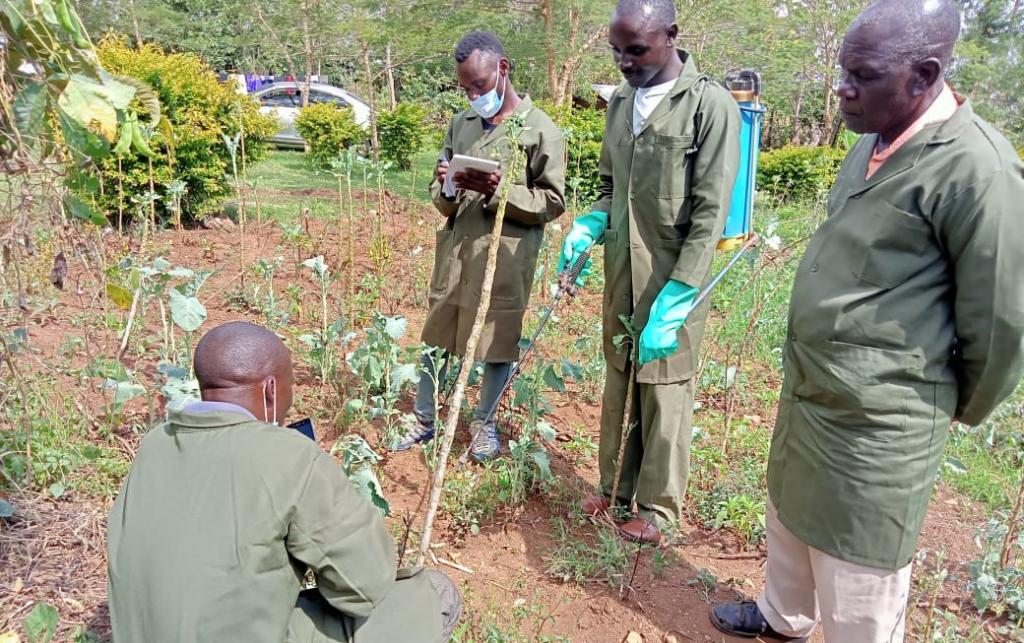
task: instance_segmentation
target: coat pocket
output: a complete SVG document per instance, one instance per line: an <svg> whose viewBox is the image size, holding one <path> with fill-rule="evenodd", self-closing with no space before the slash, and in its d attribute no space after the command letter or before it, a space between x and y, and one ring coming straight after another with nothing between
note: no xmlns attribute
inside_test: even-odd
<svg viewBox="0 0 1024 643"><path fill-rule="evenodd" d="M835 430L855 432L870 440L887 442L903 433L907 423L908 403L914 391L911 382L920 374L923 358L916 353L871 347L830 340L820 347L793 346L803 374L793 392L796 399L810 402L820 406L820 412Z"/></svg>
<svg viewBox="0 0 1024 643"><path fill-rule="evenodd" d="M527 294L524 289L524 272L532 276L534 267L528 252L530 244L529 240L513 236L501 236L496 268L491 295L491 308L495 310L518 310L526 307ZM489 237L484 237L485 241L489 244ZM482 284L482 272L479 280Z"/></svg>
<svg viewBox="0 0 1024 643"><path fill-rule="evenodd" d="M690 191L690 175L692 171L690 160L692 156L694 135L673 136L669 135L656 135L654 142L654 160L656 164L652 178L657 177L659 182L654 188L655 195L660 198L669 198L676 199L689 197Z"/></svg>
<svg viewBox="0 0 1024 643"><path fill-rule="evenodd" d="M443 297L447 294L450 276L454 261L452 249L454 231L447 226L435 232L435 256L430 285L430 299L432 300Z"/></svg>
<svg viewBox="0 0 1024 643"><path fill-rule="evenodd" d="M859 280L884 289L892 289L903 283L926 266L930 253L925 251L934 244L933 232L930 224L922 218L899 209L884 202L870 219L870 223L865 228L857 250L860 258L854 263L854 274Z"/></svg>

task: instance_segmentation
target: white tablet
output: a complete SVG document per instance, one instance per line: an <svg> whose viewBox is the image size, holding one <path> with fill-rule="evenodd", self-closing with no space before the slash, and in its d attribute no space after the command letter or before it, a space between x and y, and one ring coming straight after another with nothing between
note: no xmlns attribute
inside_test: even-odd
<svg viewBox="0 0 1024 643"><path fill-rule="evenodd" d="M448 170L449 176L453 176L459 172L463 172L467 169L472 169L489 174L501 167L498 161L458 154L456 154L451 161Z"/></svg>

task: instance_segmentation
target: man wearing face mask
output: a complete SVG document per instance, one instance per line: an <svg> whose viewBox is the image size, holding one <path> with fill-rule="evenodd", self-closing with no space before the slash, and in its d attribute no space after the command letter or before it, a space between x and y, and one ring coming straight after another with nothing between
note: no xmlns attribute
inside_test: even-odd
<svg viewBox="0 0 1024 643"><path fill-rule="evenodd" d="M109 600L114 642L147 641L281 643L408 641L434 643L448 640L462 610L457 589L445 575L433 570L396 570L395 546L379 512L355 490L338 464L314 442L293 429L281 427L292 402L292 358L280 338L265 329L240 321L213 328L196 346L194 365L203 400L169 412L169 421L152 429L143 439L108 520ZM300 584L308 568L316 574L317 588L300 592Z"/></svg>
<svg viewBox="0 0 1024 643"><path fill-rule="evenodd" d="M493 410L500 390L510 375L512 363L519 358L519 341L545 225L564 213L564 140L559 129L544 112L516 93L510 78L510 65L496 36L490 32L470 32L456 45L455 56L459 81L472 107L456 116L448 127L431 190L433 203L446 220L437 234L435 258L429 296L430 308L422 333L422 341L436 349L425 355L414 408L416 423L393 449L404 450L433 438L435 431L435 381L444 381L447 359L452 354L463 355L478 307L493 223L504 183L511 181L489 311L475 358L485 362L481 391L471 427L474 438L469 455L478 463L498 455L500 448ZM457 195L446 196L443 189L450 160L457 154L498 160L502 166L491 174L470 170L452 176ZM504 122L514 114L522 115L525 128L516 144L526 153L526 164L520 176L507 176L511 145Z"/></svg>
<svg viewBox="0 0 1024 643"><path fill-rule="evenodd" d="M600 449L600 493L583 501L583 512L593 516L609 510L614 502L625 513L635 499L640 515L619 526L625 539L646 543L659 543L664 526L680 519L688 477L695 370L708 306L692 308L699 289L708 279L715 248L723 230L738 166L739 148L739 115L736 103L725 90L700 73L691 55L675 46L678 29L672 0L622 0L614 11L608 40L625 81L610 98L600 164L601 194L589 213L576 219L562 249L560 268L573 264L588 246L604 243L605 279L603 330L607 374L602 406ZM634 358L636 364L629 432L620 473L617 468L628 383ZM619 318L630 315L636 328L641 330L637 350L618 352L612 339L627 332ZM610 498L617 473L621 474L617 499Z"/></svg>

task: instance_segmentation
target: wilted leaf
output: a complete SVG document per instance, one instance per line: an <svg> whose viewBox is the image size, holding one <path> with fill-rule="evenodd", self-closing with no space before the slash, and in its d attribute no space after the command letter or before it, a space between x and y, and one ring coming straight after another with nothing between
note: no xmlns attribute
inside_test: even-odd
<svg viewBox="0 0 1024 643"><path fill-rule="evenodd" d="M544 421L538 421L536 426L538 433L545 442L550 442L556 439L557 435L556 429L550 424Z"/></svg>
<svg viewBox="0 0 1024 643"><path fill-rule="evenodd" d="M17 632L9 631L4 633L0 633L0 643L21 643L21 640Z"/></svg>
<svg viewBox="0 0 1024 643"><path fill-rule="evenodd" d="M584 380L584 369L580 364L571 361L567 359L563 359L561 363L562 375L565 378L569 378L578 382Z"/></svg>
<svg viewBox="0 0 1024 643"><path fill-rule="evenodd" d="M87 77L77 74L73 74L58 98L58 104L63 112L83 128L88 129L96 128L108 142L114 141L117 135L118 120L116 109L107 97L98 91L101 87L99 83Z"/></svg>
<svg viewBox="0 0 1024 643"><path fill-rule="evenodd" d="M105 290L107 295L116 306L122 310L127 310L131 307L132 293L122 286L114 283L108 282L105 286Z"/></svg>
<svg viewBox="0 0 1024 643"><path fill-rule="evenodd" d="M548 452L542 449L531 453L532 458L537 466L542 480L549 481L554 478L550 469L550 461Z"/></svg>
<svg viewBox="0 0 1024 643"><path fill-rule="evenodd" d="M59 499L64 495L66 491L66 487L61 483L54 483L48 487L47 492L55 499Z"/></svg>
<svg viewBox="0 0 1024 643"><path fill-rule="evenodd" d="M12 517L15 513L16 509L13 505L1 499L0 500L0 518L7 518Z"/></svg>
<svg viewBox="0 0 1024 643"><path fill-rule="evenodd" d="M328 270L327 264L325 262L323 255L317 255L317 256L306 260L302 262L302 265L312 270L316 275L322 279L327 274Z"/></svg>
<svg viewBox="0 0 1024 643"><path fill-rule="evenodd" d="M205 307L196 297L184 295L176 289L170 289L170 304L172 321L187 332L193 332L199 329L207 317L207 311Z"/></svg>
<svg viewBox="0 0 1024 643"><path fill-rule="evenodd" d="M40 602L35 605L23 624L28 643L49 643L56 633L59 622L59 614L55 607L47 603Z"/></svg>
<svg viewBox="0 0 1024 643"><path fill-rule="evenodd" d="M51 283L60 290L64 290L64 282L68 273L68 266L66 258L63 252L59 252L54 258L50 279Z"/></svg>
<svg viewBox="0 0 1024 643"><path fill-rule="evenodd" d="M348 476L349 480L357 490L361 494L366 498L385 515L390 515L390 510L389 503L385 498L378 479L370 466L364 466Z"/></svg>

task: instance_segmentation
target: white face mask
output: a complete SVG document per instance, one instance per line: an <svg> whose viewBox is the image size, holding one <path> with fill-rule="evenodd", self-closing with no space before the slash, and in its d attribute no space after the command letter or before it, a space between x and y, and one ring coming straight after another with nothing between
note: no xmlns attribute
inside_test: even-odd
<svg viewBox="0 0 1024 643"><path fill-rule="evenodd" d="M500 110L503 104L507 85L507 78L502 87L502 94L499 96L497 92L497 80L493 89L475 99L470 101L472 109L480 116L485 119L489 119L495 116ZM498 80L501 80L500 61L496 72Z"/></svg>
<svg viewBox="0 0 1024 643"><path fill-rule="evenodd" d="M277 395L276 378L273 382L273 415L268 417L268 408L265 393L263 398L264 422L278 426L277 417Z"/></svg>

